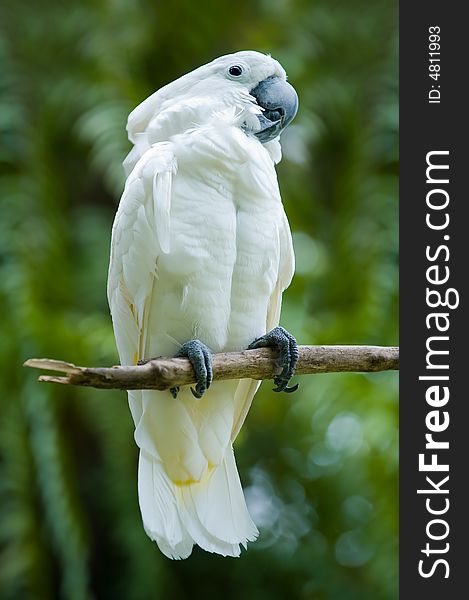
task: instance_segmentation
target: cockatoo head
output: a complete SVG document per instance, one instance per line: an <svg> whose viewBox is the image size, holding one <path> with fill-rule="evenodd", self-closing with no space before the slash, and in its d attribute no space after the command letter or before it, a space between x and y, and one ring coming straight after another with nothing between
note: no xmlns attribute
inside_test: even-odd
<svg viewBox="0 0 469 600"><path fill-rule="evenodd" d="M242 116L239 124L248 135L253 135L264 144L278 137L282 131L295 117L298 106L298 99L295 89L288 83L285 71L278 61L269 56L253 51L240 51L217 59L192 71L160 89L142 103L130 114L127 127L130 140L134 142L138 134L146 130L152 120L164 112L186 104L189 109L195 106L208 117L225 108L235 107Z"/></svg>
<svg viewBox="0 0 469 600"><path fill-rule="evenodd" d="M254 120L248 117L243 124L245 131L254 135L263 143L270 141L278 136L281 132L295 117L298 107L298 99L295 89L288 83L285 71L278 61L269 56L253 51L243 51L221 57L200 69L207 70L208 77L215 89L219 89L227 103L231 102L237 106L247 109L248 113L256 115Z"/></svg>

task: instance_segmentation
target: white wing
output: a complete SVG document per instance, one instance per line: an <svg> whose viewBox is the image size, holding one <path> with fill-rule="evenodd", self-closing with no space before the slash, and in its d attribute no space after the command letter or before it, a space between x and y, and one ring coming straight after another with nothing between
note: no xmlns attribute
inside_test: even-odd
<svg viewBox="0 0 469 600"><path fill-rule="evenodd" d="M266 333L279 324L283 291L288 287L293 277L295 266L295 259L290 228L285 212L283 215L279 230L280 254L280 261L278 277L276 285L270 299L266 321ZM237 409L236 419L233 428L231 439L234 441L238 434L243 424L251 405L253 398L261 383L260 381L248 379L241 379L236 390L235 401L235 405Z"/></svg>
<svg viewBox="0 0 469 600"><path fill-rule="evenodd" d="M110 261L108 281L108 297L121 364L136 364L138 360L145 358L149 342L147 323L155 284L158 256L169 252L170 226L170 210L172 178L176 169L176 162L170 143L160 143L149 149L138 162L127 180L115 219L112 232ZM129 396L132 413L136 424L141 416L140 392L132 392Z"/></svg>

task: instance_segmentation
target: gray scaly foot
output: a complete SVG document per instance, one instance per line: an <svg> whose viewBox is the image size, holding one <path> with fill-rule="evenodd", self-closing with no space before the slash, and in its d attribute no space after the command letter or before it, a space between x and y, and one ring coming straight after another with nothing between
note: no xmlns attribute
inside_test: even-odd
<svg viewBox="0 0 469 600"><path fill-rule="evenodd" d="M279 326L257 339L248 346L248 349L260 348L270 346L276 346L280 352L280 359L283 367L281 373L274 378L274 383L278 386L272 390L278 392L284 391L288 393L292 393L298 389L299 383L289 388L288 384L295 372L298 361L298 348L296 340L289 332L282 327Z"/></svg>
<svg viewBox="0 0 469 600"><path fill-rule="evenodd" d="M191 391L194 396L199 399L207 390L210 386L213 378L212 369L211 351L207 346L198 340L190 340L182 345L175 357L184 357L189 360L195 372L197 384ZM179 387L174 387L169 389L174 398L178 396Z"/></svg>

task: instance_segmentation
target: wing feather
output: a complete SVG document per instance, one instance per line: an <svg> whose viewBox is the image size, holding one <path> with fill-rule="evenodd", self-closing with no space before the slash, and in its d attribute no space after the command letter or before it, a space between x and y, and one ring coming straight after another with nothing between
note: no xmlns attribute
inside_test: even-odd
<svg viewBox="0 0 469 600"><path fill-rule="evenodd" d="M169 254L170 250L170 214L171 198L172 176L172 172L157 172L153 178L153 198L156 233L160 248L164 254Z"/></svg>
<svg viewBox="0 0 469 600"><path fill-rule="evenodd" d="M160 253L169 251L171 188L176 162L170 143L160 143L148 150L138 162L128 178L117 212L112 231L111 252L108 281L108 297L121 364L135 364L139 360L146 357L149 345L148 322L156 281L156 266ZM140 392L132 392L129 397L132 412L134 420L138 421L141 415L142 396Z"/></svg>
<svg viewBox="0 0 469 600"><path fill-rule="evenodd" d="M279 324L283 291L288 287L293 277L295 265L295 260L290 227L285 213L283 212L282 219L279 230L280 256L279 272L276 285L271 296L267 312L266 325L266 332L271 330ZM238 384L235 395L235 404L236 408L235 419L231 438L233 442L238 434L243 424L251 405L253 398L262 382L250 379L242 379Z"/></svg>

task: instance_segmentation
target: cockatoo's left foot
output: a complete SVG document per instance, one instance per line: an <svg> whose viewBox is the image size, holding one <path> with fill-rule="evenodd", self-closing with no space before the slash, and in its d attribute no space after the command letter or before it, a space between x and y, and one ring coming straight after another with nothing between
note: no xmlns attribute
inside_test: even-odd
<svg viewBox="0 0 469 600"><path fill-rule="evenodd" d="M195 389L191 388L192 394L199 399L207 390L210 386L213 378L212 369L211 351L207 346L198 340L190 340L182 345L175 357L183 357L188 358L195 372L197 382ZM169 390L175 399L179 391L179 387L174 387Z"/></svg>
<svg viewBox="0 0 469 600"><path fill-rule="evenodd" d="M295 372L298 361L298 348L296 340L289 332L282 327L278 326L263 336L255 340L247 348L251 349L269 346L276 346L280 352L280 357L283 367L282 372L273 379L277 387L272 390L278 392L284 391L288 393L292 393L298 389L299 383L289 388L288 384Z"/></svg>

